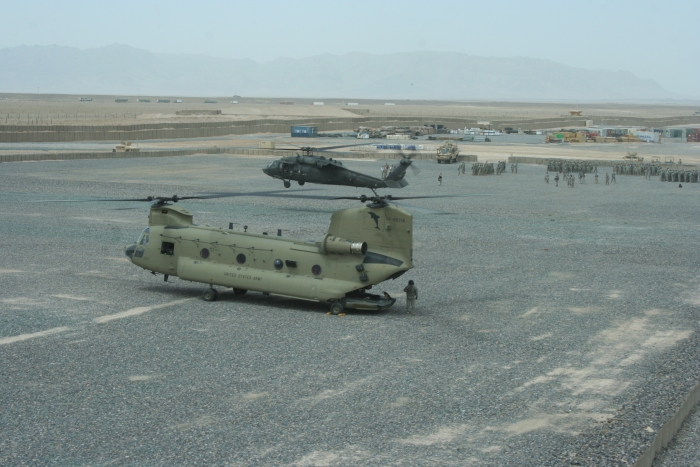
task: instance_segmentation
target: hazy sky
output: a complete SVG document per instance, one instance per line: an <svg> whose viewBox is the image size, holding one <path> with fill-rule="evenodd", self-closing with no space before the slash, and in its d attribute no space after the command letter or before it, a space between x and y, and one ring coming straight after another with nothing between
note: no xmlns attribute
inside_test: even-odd
<svg viewBox="0 0 700 467"><path fill-rule="evenodd" d="M576 67L632 71L637 77L653 79L669 91L700 97L700 5L690 1L609 0L584 2L503 0L498 2L382 0L326 1L279 1L267 0L245 1L130 1L11 1L2 0L3 25L0 29L0 48L24 45L59 45L90 48L119 43L158 52L175 54L186 53L268 61L280 57L297 58L326 53L337 54L360 51L378 54L422 50L451 51L474 55L503 57L522 56L548 59Z"/></svg>

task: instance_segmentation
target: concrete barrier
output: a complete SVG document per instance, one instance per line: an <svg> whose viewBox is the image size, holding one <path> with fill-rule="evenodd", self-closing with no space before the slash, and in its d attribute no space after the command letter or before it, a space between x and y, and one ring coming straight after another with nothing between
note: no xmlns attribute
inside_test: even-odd
<svg viewBox="0 0 700 467"><path fill-rule="evenodd" d="M570 159L566 157L530 157L516 156L512 156L507 159L507 163L518 163L539 165L543 165L547 166L550 159ZM596 165L601 166L612 166L618 163L625 162L622 160L603 160L585 159L581 159Z"/></svg>
<svg viewBox="0 0 700 467"><path fill-rule="evenodd" d="M684 401L671 418L662 427L656 434L651 444L632 466L634 467L651 467L657 453L667 446L673 438L690 412L700 401L700 382L690 392Z"/></svg>

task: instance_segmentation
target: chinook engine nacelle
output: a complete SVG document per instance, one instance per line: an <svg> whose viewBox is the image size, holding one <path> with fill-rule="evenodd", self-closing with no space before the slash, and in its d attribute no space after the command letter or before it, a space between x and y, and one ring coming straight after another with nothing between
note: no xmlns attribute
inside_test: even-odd
<svg viewBox="0 0 700 467"><path fill-rule="evenodd" d="M328 235L326 235L321 242L321 249L324 254L343 254L362 255L366 254L368 247L367 242L352 242L344 238Z"/></svg>

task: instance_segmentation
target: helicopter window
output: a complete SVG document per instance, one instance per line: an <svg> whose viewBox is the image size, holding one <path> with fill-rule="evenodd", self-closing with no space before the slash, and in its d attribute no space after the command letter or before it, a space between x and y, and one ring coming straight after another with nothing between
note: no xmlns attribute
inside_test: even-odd
<svg viewBox="0 0 700 467"><path fill-rule="evenodd" d="M274 268L278 270L282 269L282 268L284 264L282 260L280 259L276 259L273 264L274 264Z"/></svg>
<svg viewBox="0 0 700 467"><path fill-rule="evenodd" d="M204 248L200 250L200 256L204 259L208 259L210 255L210 253L209 249L205 248Z"/></svg>
<svg viewBox="0 0 700 467"><path fill-rule="evenodd" d="M140 245L144 246L148 244L149 240L149 235L147 234L143 234L139 243L139 245Z"/></svg>
<svg viewBox="0 0 700 467"><path fill-rule="evenodd" d="M237 255L236 259L239 264L243 264L246 262L246 258L245 254L241 253Z"/></svg>
<svg viewBox="0 0 700 467"><path fill-rule="evenodd" d="M315 265L312 267L312 271L313 275L317 276L321 274L322 270L321 266L319 265Z"/></svg>
<svg viewBox="0 0 700 467"><path fill-rule="evenodd" d="M161 253L164 254L169 255L173 255L174 253L174 243L168 242L162 242L161 249Z"/></svg>
<svg viewBox="0 0 700 467"><path fill-rule="evenodd" d="M288 172L290 171L290 167L286 164L283 164L283 170L284 172Z"/></svg>

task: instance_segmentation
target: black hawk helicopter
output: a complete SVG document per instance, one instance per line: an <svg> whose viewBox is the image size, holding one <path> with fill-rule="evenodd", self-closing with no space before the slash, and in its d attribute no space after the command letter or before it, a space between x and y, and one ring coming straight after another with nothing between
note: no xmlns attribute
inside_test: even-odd
<svg viewBox="0 0 700 467"><path fill-rule="evenodd" d="M406 170L410 167L417 175L420 171L413 166L411 156L403 156L394 169L388 173L385 179L375 177L348 169L339 161L321 156L314 155L313 151L326 151L346 147L363 146L361 145L343 145L322 148L300 147L301 154L283 157L270 163L263 171L266 175L283 181L285 189L291 187L291 180L297 181L300 186L309 183L350 186L360 188L369 188L373 190L380 188L403 188L409 184L404 178ZM298 150L296 149L280 149L284 150Z"/></svg>

